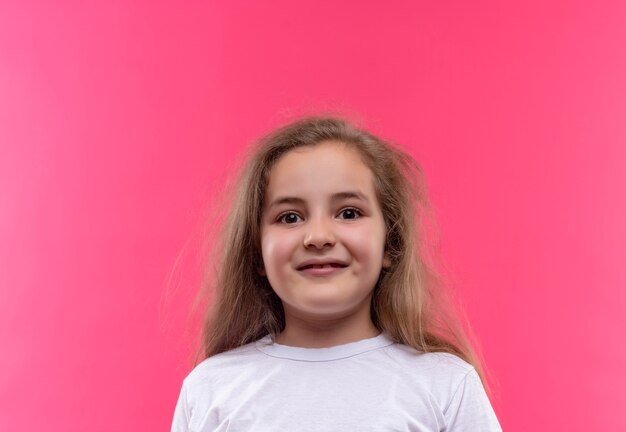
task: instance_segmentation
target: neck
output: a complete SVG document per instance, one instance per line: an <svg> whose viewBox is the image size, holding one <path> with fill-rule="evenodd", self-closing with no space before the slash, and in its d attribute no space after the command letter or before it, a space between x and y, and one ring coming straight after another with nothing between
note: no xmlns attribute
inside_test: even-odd
<svg viewBox="0 0 626 432"><path fill-rule="evenodd" d="M295 313L285 306L285 315L286 325L284 331L275 337L275 341L279 344L298 347L321 348L345 344L376 336L380 333L371 320L369 308L363 308L355 313L341 316L325 317L306 316L300 313Z"/></svg>

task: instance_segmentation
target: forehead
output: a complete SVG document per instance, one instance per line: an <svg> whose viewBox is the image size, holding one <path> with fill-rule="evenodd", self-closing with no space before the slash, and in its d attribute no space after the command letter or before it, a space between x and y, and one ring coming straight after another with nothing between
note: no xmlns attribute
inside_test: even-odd
<svg viewBox="0 0 626 432"><path fill-rule="evenodd" d="M271 199L277 195L296 195L322 193L331 193L346 190L358 190L362 193L374 198L375 192L373 174L362 158L358 151L347 145L339 142L329 141L309 147L302 147L291 151L282 156L271 169L266 194L266 200Z"/></svg>

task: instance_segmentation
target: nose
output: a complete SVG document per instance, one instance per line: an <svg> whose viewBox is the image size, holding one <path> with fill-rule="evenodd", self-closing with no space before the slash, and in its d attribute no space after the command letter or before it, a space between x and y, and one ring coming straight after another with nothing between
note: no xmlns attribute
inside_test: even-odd
<svg viewBox="0 0 626 432"><path fill-rule="evenodd" d="M335 242L335 238L332 227L332 222L322 217L315 218L310 218L305 235L304 242L304 246L307 248L314 248L321 249L334 246Z"/></svg>

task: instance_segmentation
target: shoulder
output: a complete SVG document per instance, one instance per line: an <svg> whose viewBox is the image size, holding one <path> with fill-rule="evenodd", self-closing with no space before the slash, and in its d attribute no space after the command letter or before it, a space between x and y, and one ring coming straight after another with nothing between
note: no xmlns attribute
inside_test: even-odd
<svg viewBox="0 0 626 432"><path fill-rule="evenodd" d="M393 344L385 349L385 353L394 364L398 375L407 381L411 382L422 391L429 393L437 402L442 409L447 406L452 396L471 374L476 374L474 367L469 363L454 354L443 352L425 352L400 344Z"/></svg>
<svg viewBox="0 0 626 432"><path fill-rule="evenodd" d="M394 344L387 348L387 354L397 363L408 381L412 380L415 385L428 392L439 408L445 419L446 430L455 431L473 430L490 431L502 431L499 423L482 384L480 377L473 366L461 358L453 354L442 352L422 352L400 344Z"/></svg>
<svg viewBox="0 0 626 432"><path fill-rule="evenodd" d="M248 364L254 364L260 352L256 349L255 343L251 343L207 358L197 365L192 370L183 381L183 386L191 393L202 392L205 388L223 380L227 380L233 375L242 373Z"/></svg>
<svg viewBox="0 0 626 432"><path fill-rule="evenodd" d="M426 375L437 376L439 379L444 376L461 378L474 369L473 366L461 358L453 354L445 352L426 352L420 351L408 346L396 343L386 348L386 354L397 364L412 373L423 373Z"/></svg>
<svg viewBox="0 0 626 432"><path fill-rule="evenodd" d="M443 352L422 352L400 344L394 344L387 348L386 353L398 366L398 374L402 375L406 382L411 382L418 391L429 394L433 401L438 407L445 420L446 430L455 431L471 430L502 431L476 369L472 365L456 355Z"/></svg>
<svg viewBox="0 0 626 432"><path fill-rule="evenodd" d="M183 381L182 386L174 416L172 431L182 431L195 430L196 424L204 418L206 413L215 413L214 407L219 405L223 400L230 398L236 384L249 381L255 375L259 369L265 366L262 360L262 355L254 342L207 358L193 368Z"/></svg>

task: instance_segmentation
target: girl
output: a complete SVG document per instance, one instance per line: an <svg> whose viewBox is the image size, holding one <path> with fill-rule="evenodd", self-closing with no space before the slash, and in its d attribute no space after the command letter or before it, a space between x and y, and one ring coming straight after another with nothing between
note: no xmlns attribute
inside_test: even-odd
<svg viewBox="0 0 626 432"><path fill-rule="evenodd" d="M265 137L243 171L224 232L223 257L216 280L217 294L203 330L203 361L185 378L173 419L172 431L501 431L482 384L479 364L458 321L449 312L423 242L428 204L419 168L410 156L341 119L313 117L294 122Z"/></svg>

